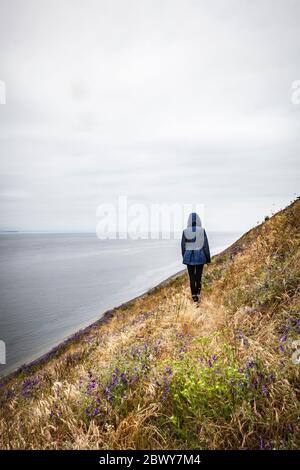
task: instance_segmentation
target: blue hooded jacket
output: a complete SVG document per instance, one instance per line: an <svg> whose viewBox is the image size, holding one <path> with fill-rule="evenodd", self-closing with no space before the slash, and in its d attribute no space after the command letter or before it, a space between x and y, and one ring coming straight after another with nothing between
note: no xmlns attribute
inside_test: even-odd
<svg viewBox="0 0 300 470"><path fill-rule="evenodd" d="M202 227L200 217L195 213L190 213L188 220L187 228L183 230L182 238L181 243L181 247L183 259L183 264L190 265L199 265L209 263L211 262L209 246L207 236L205 231Z"/></svg>

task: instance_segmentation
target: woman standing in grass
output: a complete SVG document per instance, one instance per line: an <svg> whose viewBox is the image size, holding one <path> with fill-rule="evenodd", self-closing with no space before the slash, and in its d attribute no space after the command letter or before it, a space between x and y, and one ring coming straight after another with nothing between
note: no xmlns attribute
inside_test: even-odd
<svg viewBox="0 0 300 470"><path fill-rule="evenodd" d="M204 264L211 262L210 253L208 241L206 233L202 227L200 217L195 213L191 213L188 219L187 228L183 230L181 245L183 260L183 264L187 265L189 275L192 297L195 302L198 302L201 289L201 280Z"/></svg>

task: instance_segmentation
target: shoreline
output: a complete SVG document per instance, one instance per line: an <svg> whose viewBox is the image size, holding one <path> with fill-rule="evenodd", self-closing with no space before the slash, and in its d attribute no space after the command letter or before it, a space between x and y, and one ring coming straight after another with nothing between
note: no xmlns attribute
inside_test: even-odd
<svg viewBox="0 0 300 470"><path fill-rule="evenodd" d="M1 376L0 373L0 387L2 386L18 375L23 372L30 372L33 367L37 367L45 363L50 359L59 355L62 350L73 342L80 339L88 333L92 329L106 322L112 318L116 310L126 307L137 300L146 297L156 290L163 287L186 272L186 266L183 269L169 276L152 287L122 303L104 311L100 317L85 326L80 328L55 344L51 347L40 352L28 359L26 362L22 363L12 370ZM212 259L225 251L236 242L231 243L233 244L220 246L215 248L211 257Z"/></svg>
<svg viewBox="0 0 300 470"><path fill-rule="evenodd" d="M0 387L4 385L22 372L30 372L31 368L40 366L44 364L49 360L59 355L60 352L74 341L79 340L84 336L92 329L110 320L113 316L115 311L128 306L137 300L146 297L156 290L165 286L185 273L186 269L184 268L168 277L154 286L148 289L144 292L114 307L103 312L103 314L96 320L68 336L63 340L59 342L48 350L42 353L35 358L26 362L7 374L2 376L0 374Z"/></svg>

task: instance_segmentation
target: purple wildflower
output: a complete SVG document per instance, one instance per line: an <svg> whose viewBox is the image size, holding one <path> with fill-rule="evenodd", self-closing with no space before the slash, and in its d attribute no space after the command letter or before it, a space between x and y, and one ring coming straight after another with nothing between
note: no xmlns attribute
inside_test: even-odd
<svg viewBox="0 0 300 470"><path fill-rule="evenodd" d="M41 379L38 377L31 379L25 379L22 383L22 389L21 393L24 397L28 397L32 396L32 394L38 387L40 383Z"/></svg>
<svg viewBox="0 0 300 470"><path fill-rule="evenodd" d="M116 373L114 372L112 373L111 386L116 386L118 383L118 377Z"/></svg>
<svg viewBox="0 0 300 470"><path fill-rule="evenodd" d="M132 378L131 383L136 383L137 382L139 378L138 374L135 374Z"/></svg>
<svg viewBox="0 0 300 470"><path fill-rule="evenodd" d="M128 381L127 377L125 372L122 372L121 376L121 380L124 385L127 385Z"/></svg>
<svg viewBox="0 0 300 470"><path fill-rule="evenodd" d="M256 390L258 386L258 382L255 378L253 381L253 386Z"/></svg>
<svg viewBox="0 0 300 470"><path fill-rule="evenodd" d="M254 361L252 359L248 359L250 360L247 360L246 365L246 369L248 370L254 367Z"/></svg>
<svg viewBox="0 0 300 470"><path fill-rule="evenodd" d="M113 398L111 393L109 387L107 387L104 389L104 393L106 397L106 399L110 402L112 402Z"/></svg>
<svg viewBox="0 0 300 470"><path fill-rule="evenodd" d="M162 400L166 399L166 397L170 392L170 385L167 377L165 375L163 378L164 394L162 398L164 399Z"/></svg>
<svg viewBox="0 0 300 470"><path fill-rule="evenodd" d="M265 445L264 440L260 435L259 441L259 445L261 450L265 449Z"/></svg>
<svg viewBox="0 0 300 470"><path fill-rule="evenodd" d="M96 384L95 379L92 379L91 382L89 382L87 386L86 393L87 395L91 395L91 394L96 387Z"/></svg>

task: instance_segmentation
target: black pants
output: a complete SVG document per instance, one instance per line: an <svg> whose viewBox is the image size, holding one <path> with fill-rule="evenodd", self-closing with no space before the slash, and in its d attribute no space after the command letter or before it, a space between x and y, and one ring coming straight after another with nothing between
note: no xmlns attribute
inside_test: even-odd
<svg viewBox="0 0 300 470"><path fill-rule="evenodd" d="M193 296L195 295L199 295L201 290L201 279L204 265L200 265L187 265L190 281L191 292Z"/></svg>

